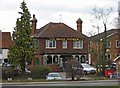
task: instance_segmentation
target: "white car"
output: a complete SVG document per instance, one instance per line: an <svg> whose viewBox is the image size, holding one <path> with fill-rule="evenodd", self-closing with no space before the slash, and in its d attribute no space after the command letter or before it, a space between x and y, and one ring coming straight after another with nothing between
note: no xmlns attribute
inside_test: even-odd
<svg viewBox="0 0 120 88"><path fill-rule="evenodd" d="M88 64L86 63L81 63L81 64L83 68L84 73L87 75L88 74L92 74L96 73L96 69Z"/></svg>
<svg viewBox="0 0 120 88"><path fill-rule="evenodd" d="M31 73L31 71L29 69L25 68L25 72L27 73Z"/></svg>
<svg viewBox="0 0 120 88"><path fill-rule="evenodd" d="M60 74L61 73L57 73L53 72L51 74L50 72L47 76L46 80L62 80L62 78Z"/></svg>

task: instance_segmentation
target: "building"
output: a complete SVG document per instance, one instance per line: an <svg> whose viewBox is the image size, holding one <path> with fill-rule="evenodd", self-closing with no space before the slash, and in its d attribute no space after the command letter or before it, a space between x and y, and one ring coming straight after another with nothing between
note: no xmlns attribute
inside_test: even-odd
<svg viewBox="0 0 120 88"><path fill-rule="evenodd" d="M107 38L106 47L107 45L106 49L107 47L106 51L106 55L105 53L106 57L105 64L108 65L110 61L112 64L114 60L114 59L118 57L119 55L120 57L120 29L110 29L112 30L108 30L106 33ZM89 46L89 50L91 58L91 60L92 64L96 64L96 63L100 64L102 63L103 51L103 42L104 36L103 38L104 34L105 33L102 33L98 34L89 38L89 42L90 42Z"/></svg>
<svg viewBox="0 0 120 88"><path fill-rule="evenodd" d="M82 63L88 62L88 40L87 42L88 37L82 33L82 20L80 18L76 21L77 25L77 30L74 29L65 24L60 22L61 23L55 23L51 22L47 24L39 29L36 29L37 18L36 20L35 15L33 15L32 26L32 35L34 35L34 38L35 46L38 47L38 53L36 53L36 57L32 62L31 66L38 64L45 64L49 65L52 69L54 71L59 71L59 68L64 68L68 60L73 59L75 59L81 62Z"/></svg>
<svg viewBox="0 0 120 88"><path fill-rule="evenodd" d="M7 63L8 61L8 55L7 57L9 49L11 44L12 44L12 41L10 32L0 32L0 63L2 64L3 63Z"/></svg>
<svg viewBox="0 0 120 88"><path fill-rule="evenodd" d="M120 72L120 56L119 56L115 58L114 61L116 64L116 72Z"/></svg>

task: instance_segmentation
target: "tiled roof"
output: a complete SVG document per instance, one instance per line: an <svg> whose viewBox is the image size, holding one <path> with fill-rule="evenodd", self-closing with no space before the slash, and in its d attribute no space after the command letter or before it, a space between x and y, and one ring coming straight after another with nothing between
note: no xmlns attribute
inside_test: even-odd
<svg viewBox="0 0 120 88"><path fill-rule="evenodd" d="M87 38L87 36L79 32L78 32L70 27L63 23L53 23L51 22L47 24L38 30L36 31L38 32L35 36L35 37L40 38L54 38L58 37L61 38L62 37L67 38L71 37L76 38Z"/></svg>
<svg viewBox="0 0 120 88"><path fill-rule="evenodd" d="M12 42L11 37L11 36L10 32L2 32L2 48L0 45L0 48L7 49L9 48Z"/></svg>
<svg viewBox="0 0 120 88"><path fill-rule="evenodd" d="M92 36L88 39L91 41L95 41L100 38L101 40L103 38L104 34L104 32L101 33L93 36ZM109 30L106 32L107 36L108 37L109 37L117 33L120 33L120 29L112 29L110 30Z"/></svg>

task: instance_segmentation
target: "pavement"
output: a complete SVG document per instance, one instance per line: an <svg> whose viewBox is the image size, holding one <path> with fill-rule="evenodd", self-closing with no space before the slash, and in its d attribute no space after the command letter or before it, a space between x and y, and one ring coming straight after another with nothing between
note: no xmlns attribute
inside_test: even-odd
<svg viewBox="0 0 120 88"><path fill-rule="evenodd" d="M63 79L64 80L71 80L71 78L67 78L65 72L59 72ZM118 81L119 80L120 81L119 79L111 78L106 78L108 79L103 78L102 77L103 81L108 81L117 80ZM85 75L86 76L81 77L81 79L88 80L96 80L93 78L89 77ZM76 78L75 77L75 79L76 79Z"/></svg>
<svg viewBox="0 0 120 88"><path fill-rule="evenodd" d="M92 78L85 76L80 79L84 79L86 80L74 81L68 81L72 79L70 78L66 78L65 72L60 72L61 75L63 79L64 80L66 81L58 81L44 82L15 82L11 83L13 82L4 83L0 83L1 84L24 84L35 83L33 84L42 83L55 83L62 82L60 83L65 82L69 82L67 81L72 82L83 82L84 84L84 82L88 83L97 82L95 83L100 82L120 82L120 80L118 79L107 79L103 80L105 79L101 80L95 80Z"/></svg>
<svg viewBox="0 0 120 88"><path fill-rule="evenodd" d="M63 79L64 80L71 80L71 78L67 78L65 72L59 72ZM86 76L82 76L84 77L81 77L81 79L87 80L91 80L92 78ZM75 79L76 79L76 78L75 77Z"/></svg>
<svg viewBox="0 0 120 88"><path fill-rule="evenodd" d="M118 80L91 80L87 81L57 81L43 82L15 82L5 83L1 83L1 85L15 85L13 84L18 85L27 84L25 85L30 84L49 84L53 83L51 84L64 83L69 83L67 82L72 83L100 83L113 82L118 82Z"/></svg>

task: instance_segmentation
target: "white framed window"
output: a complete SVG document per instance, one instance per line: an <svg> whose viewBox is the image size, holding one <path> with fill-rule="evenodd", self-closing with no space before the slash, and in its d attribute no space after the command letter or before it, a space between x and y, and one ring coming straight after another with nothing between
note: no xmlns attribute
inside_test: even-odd
<svg viewBox="0 0 120 88"><path fill-rule="evenodd" d="M111 46L111 41L107 40L107 48L110 48Z"/></svg>
<svg viewBox="0 0 120 88"><path fill-rule="evenodd" d="M112 55L108 54L106 56L107 61L110 60L111 60L111 56Z"/></svg>
<svg viewBox="0 0 120 88"><path fill-rule="evenodd" d="M116 40L116 48L120 48L120 40Z"/></svg>
<svg viewBox="0 0 120 88"><path fill-rule="evenodd" d="M46 48L56 48L56 40L46 40Z"/></svg>
<svg viewBox="0 0 120 88"><path fill-rule="evenodd" d="M53 63L58 63L58 56L54 56L53 59Z"/></svg>
<svg viewBox="0 0 120 88"><path fill-rule="evenodd" d="M37 48L39 47L39 44L38 39L33 39L34 43L34 47Z"/></svg>
<svg viewBox="0 0 120 88"><path fill-rule="evenodd" d="M74 42L73 40L73 48L76 49L82 49L83 47L83 41L79 40L75 40Z"/></svg>
<svg viewBox="0 0 120 88"><path fill-rule="evenodd" d="M62 40L62 48L66 49L67 47L67 40Z"/></svg>
<svg viewBox="0 0 120 88"><path fill-rule="evenodd" d="M2 54L2 49L0 47L0 54Z"/></svg>
<svg viewBox="0 0 120 88"><path fill-rule="evenodd" d="M120 53L118 53L117 52L116 57L120 56Z"/></svg>

